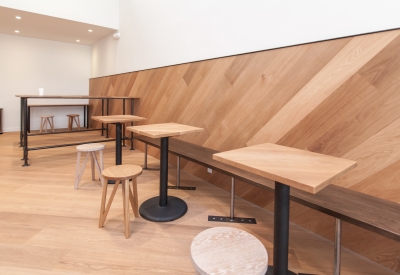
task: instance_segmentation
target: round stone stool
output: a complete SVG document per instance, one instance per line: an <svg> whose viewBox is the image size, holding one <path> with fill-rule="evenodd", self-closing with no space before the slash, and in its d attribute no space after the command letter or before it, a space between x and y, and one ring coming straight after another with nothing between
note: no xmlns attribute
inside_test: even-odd
<svg viewBox="0 0 400 275"><path fill-rule="evenodd" d="M129 203L131 204L135 217L139 217L138 206L137 183L136 179L142 172L142 167L135 165L119 165L115 166L109 167L102 171L103 179L107 179L103 185L103 189L100 213L99 224L99 228L103 227L106 218L113 200L118 187L119 183L122 182L122 188L123 204L124 214L125 236L128 239L130 236L130 229L129 225L130 219L129 207ZM115 184L110 197L107 204L107 207L105 207L106 203L107 187L107 180L115 180ZM130 184L130 179L132 179L132 189L131 191Z"/></svg>
<svg viewBox="0 0 400 275"><path fill-rule="evenodd" d="M91 157L91 162L92 180L95 180L95 167L100 177L100 182L104 185L103 179L101 175L104 168L103 157L103 150L105 147L105 145L97 143L90 143L88 144L83 144L76 147L78 152L77 156L76 171L74 189L78 189L78 186L80 181L89 156ZM80 167L81 152L88 152L83 163L82 167ZM99 162L96 156L96 151L100 151L99 152L100 161Z"/></svg>
<svg viewBox="0 0 400 275"><path fill-rule="evenodd" d="M264 246L257 238L245 231L239 229L228 227L215 227L203 231L196 236L192 242L191 247L191 252L192 262L197 274L206 275L211 274L216 275L220 274L229 275L265 275L268 267L268 255Z"/></svg>

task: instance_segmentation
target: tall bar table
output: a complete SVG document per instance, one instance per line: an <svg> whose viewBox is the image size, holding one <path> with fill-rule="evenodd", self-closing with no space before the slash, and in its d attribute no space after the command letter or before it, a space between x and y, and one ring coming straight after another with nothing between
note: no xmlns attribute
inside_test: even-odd
<svg viewBox="0 0 400 275"><path fill-rule="evenodd" d="M138 121L142 121L146 119L142 117L130 115L112 115L108 116L92 116L91 118L96 121L98 121L105 124L115 124L116 126L116 156L115 161L116 165L121 165L122 163L122 140L126 137L122 137L122 124L125 123L133 122ZM133 142L133 140L130 141Z"/></svg>
<svg viewBox="0 0 400 275"><path fill-rule="evenodd" d="M109 105L109 100L122 100L122 112L125 116L125 101L128 100L130 101L130 112L132 116L134 113L134 100L138 98L133 97L119 96L97 96L75 95L14 95L20 98L20 144L23 149L23 158L24 164L21 166L29 166L28 161L28 151L35 150L39 150L46 149L69 146L74 146L87 143L113 141L112 139L104 140L98 140L86 142L73 143L53 145L49 146L34 147L28 148L28 136L40 135L44 135L43 133L37 134L28 134L29 129L30 131L29 118L29 108L28 99L39 99L84 99L95 100L102 99L101 108L102 115L108 115ZM76 131L71 132L90 131L101 130L103 136L103 131L106 130L106 138L108 138L108 125L106 129L103 126L99 129L88 129ZM65 131L61 132L58 131L44 134L53 134L72 133L69 131Z"/></svg>
<svg viewBox="0 0 400 275"><path fill-rule="evenodd" d="M291 187L315 194L331 183L335 179L344 174L358 164L354 161L348 160L283 146L269 143L257 145L219 153L213 155L214 159L233 166L259 175L271 180L275 181L274 234L273 267L269 267L267 274L279 275L296 274L288 270L288 252L289 230L290 188Z"/></svg>
<svg viewBox="0 0 400 275"><path fill-rule="evenodd" d="M135 133L153 138L161 138L160 174L160 195L147 200L140 206L139 211L142 217L148 220L158 222L163 222L175 220L183 216L187 211L187 205L182 199L172 196L168 196L167 192L168 180L168 145L169 137L199 132L203 131L203 128L199 128L181 124L173 123L164 123L160 124L133 126L127 127L126 129Z"/></svg>

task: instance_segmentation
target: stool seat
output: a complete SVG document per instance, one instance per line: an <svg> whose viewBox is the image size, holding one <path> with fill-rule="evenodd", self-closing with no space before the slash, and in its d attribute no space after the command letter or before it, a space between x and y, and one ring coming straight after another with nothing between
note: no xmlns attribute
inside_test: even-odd
<svg viewBox="0 0 400 275"><path fill-rule="evenodd" d="M87 144L83 144L76 147L77 151L85 152L89 152L94 151L101 150L105 148L105 145L98 143L89 143Z"/></svg>
<svg viewBox="0 0 400 275"><path fill-rule="evenodd" d="M108 187L107 181L103 185L103 189L101 205L100 209L99 228L103 227L105 221L119 184L122 182L122 193L123 201L124 217L125 237L128 238L130 237L130 224L129 203L133 210L135 217L139 217L138 206L137 183L136 179L142 172L142 167L135 165L118 165L104 169L102 173L103 178L107 180L115 180L115 184L112 192L108 201L107 206L106 205L107 185ZM132 191L130 185L130 179L132 179Z"/></svg>
<svg viewBox="0 0 400 275"><path fill-rule="evenodd" d="M235 228L227 227L215 227L203 231L196 236L192 242L191 247L191 252L192 262L195 269L200 275L211 274L222 274L226 275L230 274L241 275L265 275L268 267L268 254L263 244L255 237L246 231Z"/></svg>
<svg viewBox="0 0 400 275"><path fill-rule="evenodd" d="M102 173L103 177L112 180L124 180L139 176L142 172L142 167L135 165L116 165L118 166L114 166L106 168Z"/></svg>
<svg viewBox="0 0 400 275"><path fill-rule="evenodd" d="M53 115L43 115L39 117L43 118L52 118L55 116Z"/></svg>

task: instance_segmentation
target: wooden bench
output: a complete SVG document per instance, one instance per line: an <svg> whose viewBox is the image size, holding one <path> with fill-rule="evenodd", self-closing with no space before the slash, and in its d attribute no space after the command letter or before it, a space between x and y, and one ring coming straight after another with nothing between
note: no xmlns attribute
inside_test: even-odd
<svg viewBox="0 0 400 275"><path fill-rule="evenodd" d="M393 240L400 241L400 204L381 199L345 188L333 185L330 185L315 195L291 188L291 200L303 205L334 217L336 218L335 242L335 253L334 274L340 274L341 222L345 221L373 232L377 233ZM231 217L233 217L234 179L238 179L242 181L273 192L274 190L274 182L265 179L259 176L243 170L224 164L213 159L211 155L220 152L215 150L197 145L173 138L169 140L169 152L177 156L179 165L179 156L190 161L222 173L232 178L231 209ZM135 139L151 146L160 148L160 140L141 136L134 136ZM180 172L180 168L177 164L178 175ZM177 179L177 186L179 183L179 176ZM147 155L145 159L147 162Z"/></svg>

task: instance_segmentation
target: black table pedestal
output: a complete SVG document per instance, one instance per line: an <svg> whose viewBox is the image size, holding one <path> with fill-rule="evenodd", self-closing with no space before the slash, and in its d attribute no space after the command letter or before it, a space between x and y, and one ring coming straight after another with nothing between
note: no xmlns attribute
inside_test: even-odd
<svg viewBox="0 0 400 275"><path fill-rule="evenodd" d="M115 164L117 165L121 165L122 163L122 123L115 123L116 127L116 148L115 153L116 151L115 160ZM108 184L115 184L115 180L108 180Z"/></svg>
<svg viewBox="0 0 400 275"><path fill-rule="evenodd" d="M277 182L275 182L275 191L274 214L274 235L273 258L273 267L269 267L267 274L280 275L289 275L296 274L288 270L288 253L289 231L289 221L290 199L290 186Z"/></svg>
<svg viewBox="0 0 400 275"><path fill-rule="evenodd" d="M168 185L168 142L170 138L166 137L161 138L160 163L160 196L154 197L145 201L140 207L139 211L142 217L148 220L158 222L163 222L175 220L183 216L187 211L187 205L182 199L175 197L167 195Z"/></svg>

